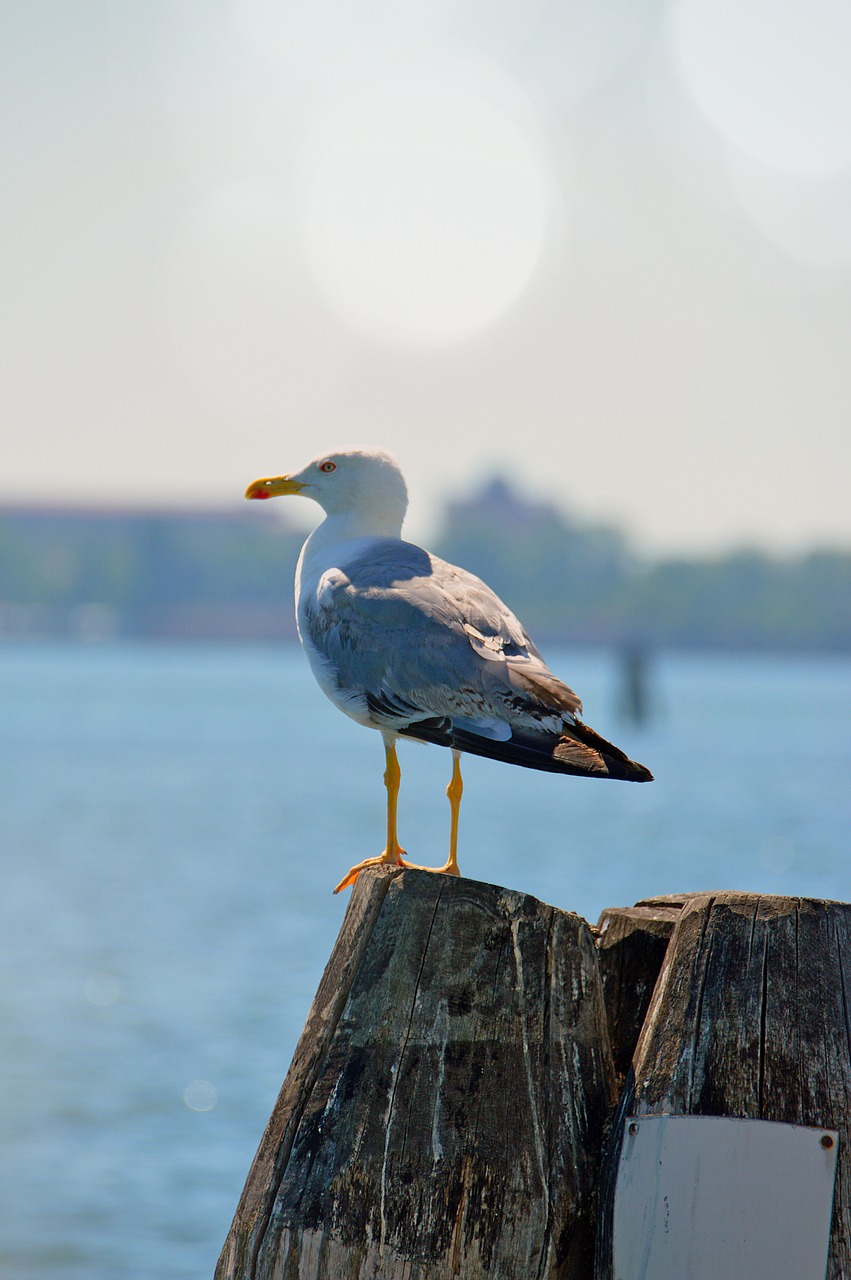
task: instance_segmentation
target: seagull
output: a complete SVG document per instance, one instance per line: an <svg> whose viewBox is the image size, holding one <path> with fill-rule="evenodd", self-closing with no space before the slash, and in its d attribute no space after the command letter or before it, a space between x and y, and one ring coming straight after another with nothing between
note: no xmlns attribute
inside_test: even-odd
<svg viewBox="0 0 851 1280"><path fill-rule="evenodd" d="M395 746L400 736L451 748L453 770L446 792L450 805L449 856L443 866L423 869L459 876L457 853L459 812L463 788L460 761L465 752L549 772L641 782L652 781L652 774L581 721L581 699L551 672L517 617L481 579L401 538L408 499L405 481L394 456L377 449L349 448L319 455L298 472L257 479L248 486L244 497L255 500L298 494L316 500L326 516L303 545L294 578L298 634L316 680L332 702L355 721L382 733L386 764L387 818L385 851L352 867L333 892L352 886L363 868L384 865L411 867L397 835L397 805L401 775Z"/></svg>

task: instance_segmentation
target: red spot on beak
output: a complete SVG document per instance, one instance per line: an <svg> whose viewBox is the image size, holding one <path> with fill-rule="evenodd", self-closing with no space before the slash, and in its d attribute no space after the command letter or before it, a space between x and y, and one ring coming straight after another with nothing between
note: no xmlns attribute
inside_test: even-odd
<svg viewBox="0 0 851 1280"><path fill-rule="evenodd" d="M254 492L249 496L253 499L264 500L272 497L268 490L261 489Z"/></svg>

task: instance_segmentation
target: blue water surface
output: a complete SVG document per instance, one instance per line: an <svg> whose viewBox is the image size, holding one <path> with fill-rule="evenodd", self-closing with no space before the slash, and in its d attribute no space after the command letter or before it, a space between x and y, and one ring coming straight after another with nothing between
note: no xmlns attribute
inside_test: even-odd
<svg viewBox="0 0 851 1280"><path fill-rule="evenodd" d="M0 647L0 1144L0 1276L21 1280L208 1280L347 903L329 890L351 863L382 848L384 812L381 739L347 720L318 691L299 651L257 647L9 646ZM644 728L623 724L618 717L618 663L612 654L550 653L551 666L584 697L587 721L652 768L658 781L648 786L563 778L466 758L460 860L463 873L533 894L594 921L603 908L669 892L734 889L851 899L851 662L838 658L659 656L650 673L655 714ZM449 754L435 748L403 743L400 835L413 861L442 862L447 848Z"/></svg>

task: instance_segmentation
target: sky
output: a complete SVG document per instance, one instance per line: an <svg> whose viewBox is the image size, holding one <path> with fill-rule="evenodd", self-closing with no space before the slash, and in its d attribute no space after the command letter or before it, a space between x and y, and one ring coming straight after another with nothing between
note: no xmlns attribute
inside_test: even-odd
<svg viewBox="0 0 851 1280"><path fill-rule="evenodd" d="M778 551L851 543L851 9L841 0L466 0L397 3L271 0L10 0L0 41L0 273L0 501L233 506L254 477L298 469L314 454L342 444L374 444L397 453L411 488L410 537L435 532L442 505L501 472L522 491L584 519L617 523L648 551L707 554L747 543Z"/></svg>

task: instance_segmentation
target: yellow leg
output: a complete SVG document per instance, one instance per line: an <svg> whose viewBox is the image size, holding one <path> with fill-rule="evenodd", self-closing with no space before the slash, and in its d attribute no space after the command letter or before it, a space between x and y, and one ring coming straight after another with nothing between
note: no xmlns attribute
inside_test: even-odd
<svg viewBox="0 0 851 1280"><path fill-rule="evenodd" d="M460 766L460 752L453 749L453 768L451 780L446 789L446 793L450 803L450 842L449 855L444 865L440 867L424 867L399 859L400 865L406 868L415 869L460 876L457 858L457 843L460 806L463 790L463 784Z"/></svg>
<svg viewBox="0 0 851 1280"><path fill-rule="evenodd" d="M457 859L457 847L460 806L463 790L463 783L460 766L460 753L453 749L453 770L451 780L446 789L446 793L450 803L450 840L449 857L442 871L460 876Z"/></svg>
<svg viewBox="0 0 851 1280"><path fill-rule="evenodd" d="M397 829L397 807L401 778L401 773L394 742L389 745L385 745L386 763L384 781L387 792L387 831L385 852L382 856L384 860L398 862L400 857L404 852L398 842Z"/></svg>
<svg viewBox="0 0 851 1280"><path fill-rule="evenodd" d="M395 738L385 739L386 768L384 775L384 781L387 791L387 837L385 851L377 857L366 859L354 866L334 889L334 894L354 884L360 871L367 867L385 865L400 865L404 851L399 844L397 834L397 805L401 774L395 747Z"/></svg>

